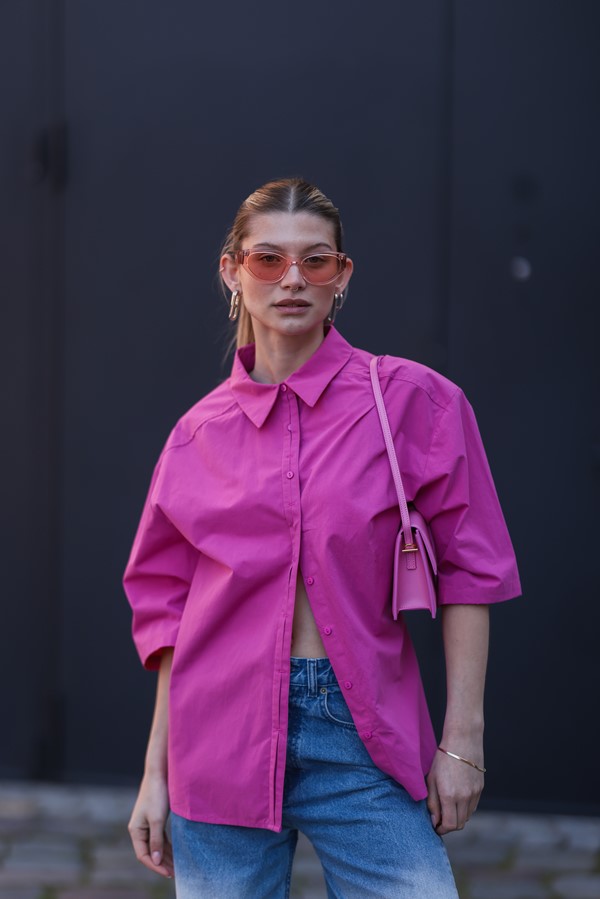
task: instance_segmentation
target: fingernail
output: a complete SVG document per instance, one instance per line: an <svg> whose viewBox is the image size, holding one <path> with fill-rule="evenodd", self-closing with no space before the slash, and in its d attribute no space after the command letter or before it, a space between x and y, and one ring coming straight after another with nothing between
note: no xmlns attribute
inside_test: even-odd
<svg viewBox="0 0 600 899"><path fill-rule="evenodd" d="M161 855L159 851L154 851L152 854L152 860L155 865L161 864L160 863L161 859Z"/></svg>

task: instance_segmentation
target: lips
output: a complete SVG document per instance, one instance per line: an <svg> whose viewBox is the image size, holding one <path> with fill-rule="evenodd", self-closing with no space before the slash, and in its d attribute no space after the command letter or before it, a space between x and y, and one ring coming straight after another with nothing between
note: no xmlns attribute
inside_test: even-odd
<svg viewBox="0 0 600 899"><path fill-rule="evenodd" d="M305 307L310 305L307 301L300 299L286 299L276 303L275 306L280 307Z"/></svg>

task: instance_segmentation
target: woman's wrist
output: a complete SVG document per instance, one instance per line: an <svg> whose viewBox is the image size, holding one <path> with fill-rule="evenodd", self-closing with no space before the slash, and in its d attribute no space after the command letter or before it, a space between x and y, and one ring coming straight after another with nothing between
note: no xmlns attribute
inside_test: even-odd
<svg viewBox="0 0 600 899"><path fill-rule="evenodd" d="M483 720L472 720L474 721L449 722L445 723L441 739L439 745L450 751L473 761L479 766L483 766L483 737L484 731Z"/></svg>
<svg viewBox="0 0 600 899"><path fill-rule="evenodd" d="M443 734L443 739L482 739L484 731L484 717L482 711L465 710L455 711L451 709L447 709L444 721Z"/></svg>
<svg viewBox="0 0 600 899"><path fill-rule="evenodd" d="M438 751L457 761L465 764L475 769L483 774L487 773L485 767L472 759L467 758L449 750L440 744L438 747Z"/></svg>
<svg viewBox="0 0 600 899"><path fill-rule="evenodd" d="M146 763L143 776L144 780L152 782L165 782L167 779L167 767L166 762L161 764L160 762L158 763Z"/></svg>
<svg viewBox="0 0 600 899"><path fill-rule="evenodd" d="M451 753L470 760L478 767L482 768L484 759L483 736L483 724L474 724L469 727L463 723L459 726L444 727L442 737L438 744L446 754Z"/></svg>
<svg viewBox="0 0 600 899"><path fill-rule="evenodd" d="M168 757L166 740L158 740L154 741L151 739L147 750L144 767L144 776L150 779L166 779L167 773L167 765Z"/></svg>

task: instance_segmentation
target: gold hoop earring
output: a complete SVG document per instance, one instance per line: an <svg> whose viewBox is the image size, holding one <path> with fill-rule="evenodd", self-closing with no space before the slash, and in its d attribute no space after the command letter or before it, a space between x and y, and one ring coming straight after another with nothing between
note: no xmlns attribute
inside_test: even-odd
<svg viewBox="0 0 600 899"><path fill-rule="evenodd" d="M342 292L334 294L334 300L330 311L328 315L325 320L327 324L333 324L335 320L337 314L342 307L344 302L344 295L342 290Z"/></svg>
<svg viewBox="0 0 600 899"><path fill-rule="evenodd" d="M240 303L242 295L241 291L235 289L232 293L231 297L229 313L229 320L234 322L238 319L240 310Z"/></svg>

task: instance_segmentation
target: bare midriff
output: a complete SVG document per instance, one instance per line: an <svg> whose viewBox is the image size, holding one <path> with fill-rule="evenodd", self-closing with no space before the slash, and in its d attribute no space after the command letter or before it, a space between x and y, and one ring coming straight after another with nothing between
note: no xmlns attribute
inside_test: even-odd
<svg viewBox="0 0 600 899"><path fill-rule="evenodd" d="M306 591L302 574L298 568L292 638L291 656L301 658L323 658L327 657L310 605Z"/></svg>

